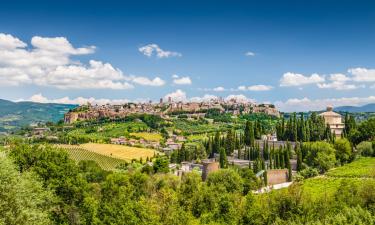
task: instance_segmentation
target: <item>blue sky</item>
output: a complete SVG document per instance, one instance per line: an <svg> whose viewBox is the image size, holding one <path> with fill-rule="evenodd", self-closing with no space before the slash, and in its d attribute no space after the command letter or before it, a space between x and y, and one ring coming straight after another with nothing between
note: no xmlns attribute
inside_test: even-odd
<svg viewBox="0 0 375 225"><path fill-rule="evenodd" d="M339 105L361 105L375 101L375 4L370 1L181 1L112 1L97 3L90 1L67 1L57 3L20 1L2 4L0 11L0 89L0 98L15 100L21 99L45 102L74 102L85 101L89 98L109 101L158 99L168 95L183 100L209 98L213 96L247 98L262 102L276 103L283 111L322 109L326 104Z"/></svg>

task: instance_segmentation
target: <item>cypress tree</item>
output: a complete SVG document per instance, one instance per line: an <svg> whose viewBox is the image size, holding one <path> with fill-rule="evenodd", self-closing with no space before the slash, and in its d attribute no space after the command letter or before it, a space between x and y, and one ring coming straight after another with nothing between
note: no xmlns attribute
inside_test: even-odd
<svg viewBox="0 0 375 225"><path fill-rule="evenodd" d="M288 163L290 162L288 150L284 150L284 164L285 162L284 168L287 168L288 167Z"/></svg>
<svg viewBox="0 0 375 225"><path fill-rule="evenodd" d="M227 155L231 154L234 148L233 143L234 145L233 134L231 128L229 131L228 129L227 135L225 141L225 145L226 153Z"/></svg>
<svg viewBox="0 0 375 225"><path fill-rule="evenodd" d="M246 121L246 123L244 133L244 139L245 145L250 146L251 142L250 135L251 128L250 121Z"/></svg>
<svg viewBox="0 0 375 225"><path fill-rule="evenodd" d="M267 171L268 170L264 171L263 177L264 179L264 183L266 187L268 184L268 180Z"/></svg>
<svg viewBox="0 0 375 225"><path fill-rule="evenodd" d="M277 152L275 154L275 168L278 169L280 168L280 161L279 154L279 150L277 150Z"/></svg>
<svg viewBox="0 0 375 225"><path fill-rule="evenodd" d="M220 151L220 133L218 130L215 134L214 140L213 143L213 153L219 153Z"/></svg>
<svg viewBox="0 0 375 225"><path fill-rule="evenodd" d="M281 145L278 154L279 152L279 160L280 158L279 167L282 168L286 168L284 167L285 165L284 154L284 150L282 146Z"/></svg>
<svg viewBox="0 0 375 225"><path fill-rule="evenodd" d="M288 160L288 181L291 182L292 180L292 172L291 167L290 160Z"/></svg>
<svg viewBox="0 0 375 225"><path fill-rule="evenodd" d="M297 122L296 113L294 113L293 118L294 116L293 121L294 119L293 128L293 140L296 142L298 138L298 131Z"/></svg>
<svg viewBox="0 0 375 225"><path fill-rule="evenodd" d="M259 173L258 160L254 160L253 163L253 172L256 174L258 171Z"/></svg>
<svg viewBox="0 0 375 225"><path fill-rule="evenodd" d="M249 135L250 141L250 146L254 146L255 142L254 131L253 123L251 121L250 123L250 131Z"/></svg>
<svg viewBox="0 0 375 225"><path fill-rule="evenodd" d="M298 143L296 143L295 150L297 157L297 171L301 171L302 169L302 153L300 147Z"/></svg>
<svg viewBox="0 0 375 225"><path fill-rule="evenodd" d="M220 164L220 168L227 168L227 161L226 152L224 148L220 148L220 155L219 160Z"/></svg>
<svg viewBox="0 0 375 225"><path fill-rule="evenodd" d="M281 134L282 140L285 140L285 121L284 116L282 116L281 129Z"/></svg>

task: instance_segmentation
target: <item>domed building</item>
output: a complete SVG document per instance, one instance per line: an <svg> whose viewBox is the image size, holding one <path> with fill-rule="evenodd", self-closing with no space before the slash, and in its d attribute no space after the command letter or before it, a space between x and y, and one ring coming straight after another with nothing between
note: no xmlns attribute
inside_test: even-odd
<svg viewBox="0 0 375 225"><path fill-rule="evenodd" d="M343 131L345 126L343 122L342 121L342 116L339 114L333 111L333 107L332 106L328 106L327 109L327 111L320 114L318 115L321 116L324 118L326 124L329 124L330 128L332 133L335 133L336 137L341 137L341 135Z"/></svg>

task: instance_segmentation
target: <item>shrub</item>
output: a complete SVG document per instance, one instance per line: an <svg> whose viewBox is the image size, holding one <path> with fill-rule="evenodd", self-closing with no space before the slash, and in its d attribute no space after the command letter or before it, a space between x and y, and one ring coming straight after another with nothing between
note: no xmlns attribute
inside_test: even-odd
<svg viewBox="0 0 375 225"><path fill-rule="evenodd" d="M318 175L319 173L319 171L317 169L309 167L308 167L304 169L299 172L298 174L304 177L305 179L308 178L314 177Z"/></svg>
<svg viewBox="0 0 375 225"><path fill-rule="evenodd" d="M364 156L373 156L374 152L373 148L372 143L367 141L365 141L361 142L361 143L357 145L357 149L358 153Z"/></svg>

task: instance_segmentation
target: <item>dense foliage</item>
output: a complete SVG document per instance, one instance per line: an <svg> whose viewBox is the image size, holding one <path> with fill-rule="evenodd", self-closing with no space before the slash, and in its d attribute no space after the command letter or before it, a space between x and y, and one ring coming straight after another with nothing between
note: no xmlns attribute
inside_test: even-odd
<svg viewBox="0 0 375 225"><path fill-rule="evenodd" d="M304 183L296 183L289 189L256 196L249 191L257 187L257 181L251 169L226 169L210 174L206 182L202 182L200 175L194 172L184 175L181 180L176 176L165 174L166 162L161 158L156 164L154 176L139 172L105 172L92 161L74 164L63 151L47 146L16 145L12 147L5 160L0 160L0 174L2 180L6 179L11 182L0 182L2 189L8 187L8 192L0 194L0 198L9 204L0 206L1 212L9 212L8 207L12 207L12 214L2 213L2 224L19 224L26 220L32 224L190 224L320 224L337 221L343 224L353 223L364 224L373 224L375 219L375 182L368 180L361 186L346 182L338 182L339 188L333 190L331 195L317 194L311 195ZM15 199L16 205L8 200ZM34 193L29 194L25 190Z"/></svg>
<svg viewBox="0 0 375 225"><path fill-rule="evenodd" d="M282 117L281 121L277 124L276 129L277 139L279 140L300 141L302 142L328 140L334 141L335 135L331 133L330 127L326 125L323 117L319 116L315 112L306 118L302 112L299 117L295 112L286 121L284 117Z"/></svg>

